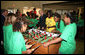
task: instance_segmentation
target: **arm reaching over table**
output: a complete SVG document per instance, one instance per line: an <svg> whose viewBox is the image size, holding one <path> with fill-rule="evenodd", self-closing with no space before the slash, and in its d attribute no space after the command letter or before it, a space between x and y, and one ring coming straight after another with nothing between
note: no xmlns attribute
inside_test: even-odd
<svg viewBox="0 0 85 55"><path fill-rule="evenodd" d="M55 33L59 33L60 35L63 34L59 31L55 29L50 32Z"/></svg>
<svg viewBox="0 0 85 55"><path fill-rule="evenodd" d="M56 39L51 41L44 44L42 45L45 47L46 47L51 44L61 42L62 41L62 37L61 39L60 37Z"/></svg>

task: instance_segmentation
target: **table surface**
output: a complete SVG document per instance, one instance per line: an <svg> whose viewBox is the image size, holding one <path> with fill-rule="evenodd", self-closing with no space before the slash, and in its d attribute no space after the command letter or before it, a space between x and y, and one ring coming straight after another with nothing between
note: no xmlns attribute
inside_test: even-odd
<svg viewBox="0 0 85 55"><path fill-rule="evenodd" d="M52 44L47 47L45 47L42 45L40 44L42 43L38 43L34 45L31 47L31 49L35 48L40 45L41 45L40 47L35 50L34 50L32 54L58 54L59 46L60 48L61 43L53 44ZM37 41L31 39L28 39L27 43L28 42L32 41L32 42L28 44L30 45L36 43ZM25 37L24 37L25 39L27 38ZM56 39L56 38L55 37L55 39Z"/></svg>

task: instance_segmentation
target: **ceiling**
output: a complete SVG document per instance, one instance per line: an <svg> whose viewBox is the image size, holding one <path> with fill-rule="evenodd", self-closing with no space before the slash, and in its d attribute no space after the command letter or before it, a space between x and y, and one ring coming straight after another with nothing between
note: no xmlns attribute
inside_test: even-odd
<svg viewBox="0 0 85 55"><path fill-rule="evenodd" d="M71 6L76 5L78 6L79 4L79 6L82 5L84 5L84 2L80 1L74 2L76 1L67 1L65 2L55 3L43 4L44 5L59 5L64 6L68 6L73 5Z"/></svg>
<svg viewBox="0 0 85 55"><path fill-rule="evenodd" d="M42 4L44 4L55 3L67 2L68 1L38 1Z"/></svg>
<svg viewBox="0 0 85 55"><path fill-rule="evenodd" d="M46 5L50 5L48 6L52 5L56 5L67 6L73 5L71 6L75 5L80 6L81 4L81 6L85 3L83 2L74 2L62 1L1 1L1 8L6 8L4 9L11 8L14 6L16 8L31 7L37 7L42 8L42 4L43 6Z"/></svg>

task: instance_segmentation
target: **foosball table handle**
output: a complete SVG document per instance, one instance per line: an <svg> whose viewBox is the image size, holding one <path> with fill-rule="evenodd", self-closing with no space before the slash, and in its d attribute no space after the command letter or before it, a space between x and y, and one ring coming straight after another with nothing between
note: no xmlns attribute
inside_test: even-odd
<svg viewBox="0 0 85 55"><path fill-rule="evenodd" d="M37 47L32 49L32 51L33 51L40 47L42 45L40 45Z"/></svg>

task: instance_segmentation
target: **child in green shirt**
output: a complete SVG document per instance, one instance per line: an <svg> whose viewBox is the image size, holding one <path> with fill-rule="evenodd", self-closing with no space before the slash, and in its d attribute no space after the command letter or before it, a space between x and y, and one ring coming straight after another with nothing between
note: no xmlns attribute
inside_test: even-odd
<svg viewBox="0 0 85 55"><path fill-rule="evenodd" d="M29 54L33 51L29 49L27 51L26 49L25 42L23 37L22 32L25 32L27 27L28 26L23 23L24 22L17 21L19 22L14 23L13 27L13 31L14 31L12 35L11 36L10 40L9 41L9 48L8 46L9 50L8 48L8 54Z"/></svg>
<svg viewBox="0 0 85 55"><path fill-rule="evenodd" d="M9 41L13 32L13 27L12 26L13 24L16 20L15 14L11 13L9 13L6 19L3 27L4 39L4 53L7 54L8 47L9 45Z"/></svg>
<svg viewBox="0 0 85 55"><path fill-rule="evenodd" d="M73 17L71 13L67 13L64 19L66 26L62 33L60 37L56 39L51 41L44 44L42 45L46 47L47 46L51 44L61 42L61 45L59 49L59 54L73 54L75 52L76 48L76 44L75 37L77 29L76 23L73 22L75 22L74 18L76 17Z"/></svg>

